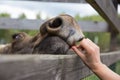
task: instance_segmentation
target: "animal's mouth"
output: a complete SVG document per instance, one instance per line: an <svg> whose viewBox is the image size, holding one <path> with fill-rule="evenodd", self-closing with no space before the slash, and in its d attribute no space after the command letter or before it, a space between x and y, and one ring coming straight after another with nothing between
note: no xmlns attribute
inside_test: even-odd
<svg viewBox="0 0 120 80"><path fill-rule="evenodd" d="M70 32L68 36L64 39L63 37L63 39L70 47L74 45L76 45L82 41L85 37L83 36L77 39L70 40L70 37L74 35L74 32ZM74 37L73 36L73 38L74 38Z"/></svg>
<svg viewBox="0 0 120 80"><path fill-rule="evenodd" d="M64 39L65 38L63 38L66 43L71 47L72 46L77 44L75 43L78 43L84 39L86 37L82 36L84 35L78 34L77 33L74 29L70 29L69 32L68 36Z"/></svg>
<svg viewBox="0 0 120 80"><path fill-rule="evenodd" d="M80 38L77 42L83 41L82 40L86 37L81 37L83 38Z"/></svg>

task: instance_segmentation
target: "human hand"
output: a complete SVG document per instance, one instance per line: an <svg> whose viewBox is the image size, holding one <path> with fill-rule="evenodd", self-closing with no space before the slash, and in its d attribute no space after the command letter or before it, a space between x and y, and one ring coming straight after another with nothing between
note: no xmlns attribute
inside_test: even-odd
<svg viewBox="0 0 120 80"><path fill-rule="evenodd" d="M100 59L100 50L98 46L89 39L83 39L80 43L80 45L76 46L72 46L72 48L81 58L86 65L93 70L97 68L98 68L98 65L99 67L102 63Z"/></svg>

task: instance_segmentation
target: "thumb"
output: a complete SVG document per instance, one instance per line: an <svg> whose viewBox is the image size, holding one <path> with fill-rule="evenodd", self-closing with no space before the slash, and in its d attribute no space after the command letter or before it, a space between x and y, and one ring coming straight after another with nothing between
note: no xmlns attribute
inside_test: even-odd
<svg viewBox="0 0 120 80"><path fill-rule="evenodd" d="M72 48L75 52L77 54L83 59L84 57L84 53L81 53L83 52L79 50L76 46L72 46Z"/></svg>

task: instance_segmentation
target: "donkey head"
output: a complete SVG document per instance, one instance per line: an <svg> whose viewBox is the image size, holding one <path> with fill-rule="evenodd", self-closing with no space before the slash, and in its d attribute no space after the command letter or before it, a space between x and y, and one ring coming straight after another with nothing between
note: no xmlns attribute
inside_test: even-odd
<svg viewBox="0 0 120 80"><path fill-rule="evenodd" d="M51 19L47 21L40 27L40 31L43 36L45 34L56 35L60 37L67 42L70 46L83 39L84 37L84 36L80 28L80 27L74 19L74 18L69 15L66 14L62 15L61 15Z"/></svg>
<svg viewBox="0 0 120 80"><path fill-rule="evenodd" d="M13 34L12 37L13 40L12 43L11 47L12 45L11 51L12 53L16 53L16 52L21 53L21 54L32 50L31 47L31 41L32 37L28 35L28 34L24 32L20 32L20 33ZM19 51L20 51L21 52L19 52Z"/></svg>

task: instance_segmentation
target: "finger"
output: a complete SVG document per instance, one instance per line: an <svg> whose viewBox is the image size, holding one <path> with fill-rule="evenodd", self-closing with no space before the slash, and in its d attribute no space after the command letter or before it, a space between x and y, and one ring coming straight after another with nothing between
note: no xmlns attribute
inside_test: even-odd
<svg viewBox="0 0 120 80"><path fill-rule="evenodd" d="M72 46L72 49L82 58L84 58L85 54L83 53L78 49L77 48L76 46Z"/></svg>
<svg viewBox="0 0 120 80"><path fill-rule="evenodd" d="M82 53L86 52L86 56L88 54L94 53L98 47L95 43L93 43L90 39L86 38L87 39L83 39L80 43L79 46L75 46L79 49L81 49L81 51L84 51Z"/></svg>
<svg viewBox="0 0 120 80"><path fill-rule="evenodd" d="M85 39L81 41L79 47L79 48L82 47L85 51L90 52L93 47L88 39Z"/></svg>

